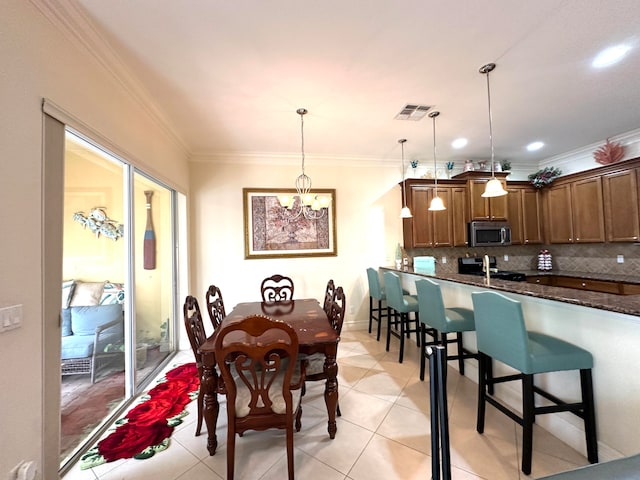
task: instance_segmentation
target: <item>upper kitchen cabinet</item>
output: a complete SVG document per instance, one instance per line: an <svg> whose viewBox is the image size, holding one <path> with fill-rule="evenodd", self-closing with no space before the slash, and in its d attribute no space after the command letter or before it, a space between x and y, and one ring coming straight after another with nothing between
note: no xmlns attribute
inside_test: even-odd
<svg viewBox="0 0 640 480"><path fill-rule="evenodd" d="M527 184L517 184L509 183L507 190L509 194L505 197L507 202L507 219L511 227L511 238L512 244L539 244L543 243L541 224L542 222L540 193L538 189Z"/></svg>
<svg viewBox="0 0 640 480"><path fill-rule="evenodd" d="M640 236L640 214L638 188L638 179L640 169L635 168L609 173L602 175L604 205L605 227L606 241L611 242L636 242Z"/></svg>
<svg viewBox="0 0 640 480"><path fill-rule="evenodd" d="M414 217L403 220L403 238L405 248L423 248L461 246L466 244L465 219L466 209L465 210L466 198L464 186L438 184L438 195L444 202L447 210L439 211L428 211L429 206L434 195L434 184L433 180L412 179L407 181L406 193L407 197L407 204L411 210Z"/></svg>
<svg viewBox="0 0 640 480"><path fill-rule="evenodd" d="M546 192L547 233L549 243L596 243L605 241L602 178L597 174L589 177L573 175L571 177L558 180Z"/></svg>
<svg viewBox="0 0 640 480"><path fill-rule="evenodd" d="M465 172L455 176L456 179L465 179L467 182L467 187L470 220L505 220L507 217L507 201L506 196L487 198L481 196L485 190L486 184L491 177L490 172L480 171L473 171L471 172ZM501 172L496 172L495 175L502 183L504 188L507 189L506 177L509 173Z"/></svg>

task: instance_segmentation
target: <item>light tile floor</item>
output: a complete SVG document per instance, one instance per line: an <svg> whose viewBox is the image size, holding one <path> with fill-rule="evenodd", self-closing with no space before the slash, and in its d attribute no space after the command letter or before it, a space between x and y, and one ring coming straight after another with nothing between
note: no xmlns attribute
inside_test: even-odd
<svg viewBox="0 0 640 480"><path fill-rule="evenodd" d="M397 340L393 339L391 351L385 352L384 343L365 331L343 332L339 350L339 389L342 417L338 417L338 431L334 441L328 438L322 382L308 383L303 403L302 430L294 436L296 477L303 480L394 480L431 479L429 400L429 381L419 381L419 351L413 340L406 343L404 364L397 363ZM586 458L542 429L535 427L532 475L528 477L519 471L520 459L521 427L488 405L485 433L481 436L475 429L477 385L449 367L448 392L451 443L452 477L457 480L487 479L491 480L536 478L588 464ZM192 401L188 407L190 413L172 435L170 448L146 460L122 460L81 471L76 464L63 480L113 480L117 479L208 480L226 478L226 410L222 401L217 432L219 444L216 455L210 457L206 449L206 432L195 438L196 404ZM287 477L284 435L282 431L271 430L263 432L248 432L236 441L236 480L280 480ZM183 351L171 365L192 361L191 352Z"/></svg>

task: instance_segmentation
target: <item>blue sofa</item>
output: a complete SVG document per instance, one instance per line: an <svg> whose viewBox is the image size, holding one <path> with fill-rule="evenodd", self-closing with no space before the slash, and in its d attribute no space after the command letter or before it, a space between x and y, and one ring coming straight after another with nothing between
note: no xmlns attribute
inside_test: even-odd
<svg viewBox="0 0 640 480"><path fill-rule="evenodd" d="M123 306L124 294L121 285L104 282L79 282L73 281L72 287L63 298L61 329L61 375L90 374L92 383L96 382L96 374L100 360L107 359L122 358L121 348L124 343L124 321ZM63 293L66 287L63 283Z"/></svg>

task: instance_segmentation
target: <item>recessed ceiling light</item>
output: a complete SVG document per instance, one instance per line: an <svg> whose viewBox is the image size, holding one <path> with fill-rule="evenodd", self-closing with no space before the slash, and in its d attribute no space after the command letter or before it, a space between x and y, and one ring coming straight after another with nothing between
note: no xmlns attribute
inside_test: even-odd
<svg viewBox="0 0 640 480"><path fill-rule="evenodd" d="M526 149L531 152L539 150L544 146L544 143L540 141L536 141L527 145Z"/></svg>
<svg viewBox="0 0 640 480"><path fill-rule="evenodd" d="M455 140L451 144L454 149L460 149L466 146L468 142L469 141L465 138L459 138Z"/></svg>
<svg viewBox="0 0 640 480"><path fill-rule="evenodd" d="M602 68L610 66L616 63L622 59L632 47L625 45L619 45L610 47L600 52L594 59L591 65L596 68Z"/></svg>

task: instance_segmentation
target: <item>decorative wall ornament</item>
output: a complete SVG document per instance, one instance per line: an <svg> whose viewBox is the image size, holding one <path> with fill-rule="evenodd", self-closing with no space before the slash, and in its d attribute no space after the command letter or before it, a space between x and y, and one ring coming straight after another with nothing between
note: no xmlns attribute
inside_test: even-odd
<svg viewBox="0 0 640 480"><path fill-rule="evenodd" d="M594 152L593 155L596 162L603 165L606 165L617 162L623 158L624 154L624 147L619 143L613 143L606 139L606 143L601 147Z"/></svg>
<svg viewBox="0 0 640 480"><path fill-rule="evenodd" d="M548 185L554 181L558 177L562 174L561 170L555 167L545 167L545 168L535 173L529 175L528 177L533 186L537 188L541 188Z"/></svg>
<svg viewBox="0 0 640 480"><path fill-rule="evenodd" d="M101 235L111 239L116 240L124 236L124 225L108 217L106 213L106 207L94 207L87 216L83 211L73 213L73 220L79 223L85 228L89 228L90 231L95 234L97 239Z"/></svg>

